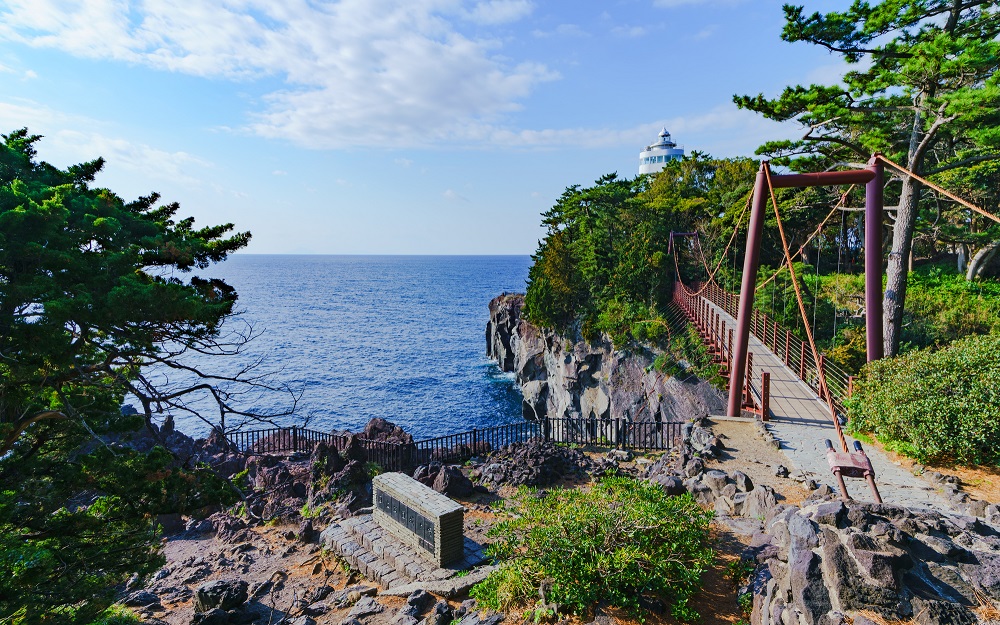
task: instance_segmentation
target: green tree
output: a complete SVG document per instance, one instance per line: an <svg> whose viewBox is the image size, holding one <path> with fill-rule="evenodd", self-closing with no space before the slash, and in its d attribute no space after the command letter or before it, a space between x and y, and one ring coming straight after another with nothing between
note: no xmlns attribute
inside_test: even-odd
<svg viewBox="0 0 1000 625"><path fill-rule="evenodd" d="M0 566L6 577L0 587L0 622L88 622L112 602L115 587L135 573L146 575L160 565L155 514L185 511L233 497L227 485L204 467L182 466L160 446L145 453L111 443L117 434L150 424L155 411L185 408L185 399L199 393L209 395L221 411L251 416L232 404L232 391L219 390L219 382L268 384L245 370L230 376L213 376L185 363L182 357L192 352L223 354L238 352L242 343L222 335L223 323L233 315L236 292L220 279L181 278L195 268L204 268L248 244L250 233L231 234L232 224L196 229L192 218L175 220L178 204L157 205L156 194L127 203L109 190L90 186L104 162L100 159L62 170L35 159L38 137L22 129L4 136L0 151ZM184 372L190 384L161 386L145 372L150 367ZM137 396L144 410L139 415L123 416L119 406L128 392Z"/></svg>
<svg viewBox="0 0 1000 625"><path fill-rule="evenodd" d="M800 140L768 142L757 151L802 171L817 171L838 163L864 160L876 150L924 178L1000 158L1000 18L995 0L886 0L876 3L857 0L845 11L806 15L802 6L784 5L786 23L781 37L788 42L808 42L825 48L860 68L846 73L841 85L790 86L776 99L754 96L734 96L736 104L779 121L795 119L807 130ZM884 308L886 354L895 355L899 348L908 273L915 225L921 208L922 185L910 175L898 175L901 187L887 186L887 200L899 199L888 263Z"/></svg>
<svg viewBox="0 0 1000 625"><path fill-rule="evenodd" d="M724 226L719 217L739 207L751 183L739 175L755 168L749 159L718 160L697 152L684 160L671 162L658 175L623 179L614 174L603 176L591 187L569 186L555 205L542 216L548 232L533 257L525 303L527 317L539 324L563 330L578 328L586 339L604 331L618 344L657 338L657 322L671 302L675 264L668 248L671 231L689 231ZM704 277L704 269L696 247L681 255L682 270L686 278Z"/></svg>

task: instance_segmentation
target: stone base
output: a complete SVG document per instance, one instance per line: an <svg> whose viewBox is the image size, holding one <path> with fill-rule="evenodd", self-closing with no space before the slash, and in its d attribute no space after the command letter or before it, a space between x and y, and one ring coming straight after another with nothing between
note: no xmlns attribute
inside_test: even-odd
<svg viewBox="0 0 1000 625"><path fill-rule="evenodd" d="M483 546L468 538L464 538L465 546L465 557L442 568L427 558L421 551L401 541L376 523L371 514L346 519L330 525L321 535L321 542L331 550L344 558L350 565L369 579L387 588L391 588L414 582L428 582L448 579L460 571L465 570L484 562Z"/></svg>

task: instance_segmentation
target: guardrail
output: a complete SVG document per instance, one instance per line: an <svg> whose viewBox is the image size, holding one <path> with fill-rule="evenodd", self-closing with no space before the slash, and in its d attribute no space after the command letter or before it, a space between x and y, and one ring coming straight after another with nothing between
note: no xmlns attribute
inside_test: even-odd
<svg viewBox="0 0 1000 625"><path fill-rule="evenodd" d="M587 446L600 446L624 449L669 450L680 442L682 422L635 422L625 419L545 419L532 422L526 421L426 439L407 444L372 440L354 436L364 453L365 461L377 463L386 470L408 470L431 461L460 462L513 444L534 439ZM229 437L231 444L241 453L258 454L311 452L317 443L326 442L340 451L345 451L350 443L350 436L328 433L294 426L287 428L273 428L232 433Z"/></svg>
<svg viewBox="0 0 1000 625"><path fill-rule="evenodd" d="M823 371L836 410L842 414L846 413L843 402L851 395L853 383L852 375L820 352L818 362L807 344L765 313L754 308L751 319L751 332L769 349L783 360L784 364L818 394L819 398L825 400L819 381L819 369ZM713 282L701 293L701 297L715 305L735 319L738 315L739 295L726 291ZM732 349L731 328L727 336L723 336L719 322L713 320L709 311L701 311L706 319L702 322L727 359ZM757 379L751 374L752 364L747 367L748 379ZM694 307L697 313L697 303Z"/></svg>

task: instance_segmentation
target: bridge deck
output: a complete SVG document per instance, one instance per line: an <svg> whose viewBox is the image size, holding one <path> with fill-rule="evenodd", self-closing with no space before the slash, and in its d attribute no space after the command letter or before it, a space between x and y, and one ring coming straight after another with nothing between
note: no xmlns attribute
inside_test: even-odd
<svg viewBox="0 0 1000 625"><path fill-rule="evenodd" d="M790 461L793 474L827 484L836 490L836 481L826 461L825 440L830 439L839 450L835 431L826 402L820 400L812 389L808 386L755 336L751 333L749 351L753 354L752 379L759 388L760 372L770 372L770 399L771 417L769 429L781 443L781 448ZM876 480L883 502L890 503L949 509L949 505L930 483L896 464L878 449L866 445L865 449L876 472ZM872 497L866 482L859 479L846 479L849 494L858 500L871 501ZM735 320L721 308L706 299L707 303L721 316L726 328L736 328ZM853 440L848 436L848 444L853 445Z"/></svg>

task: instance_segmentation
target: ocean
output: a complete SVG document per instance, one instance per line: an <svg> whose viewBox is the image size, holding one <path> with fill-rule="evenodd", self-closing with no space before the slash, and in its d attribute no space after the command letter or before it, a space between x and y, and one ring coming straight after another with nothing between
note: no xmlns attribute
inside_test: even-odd
<svg viewBox="0 0 1000 625"><path fill-rule="evenodd" d="M523 292L531 260L529 256L366 256L238 254L198 275L224 278L239 294L237 325L246 321L261 335L249 343L242 357L201 359L195 361L200 367L228 371L259 356L277 380L303 392L296 411L310 418L309 427L317 430L346 429L358 431L373 417L383 417L421 438L520 421L520 395L511 377L485 358L485 326L488 319L488 301L503 292ZM281 393L245 397L257 411L275 411L289 404ZM204 434L209 426L194 417L174 413L178 429L193 434ZM284 417L282 425L299 424L298 417Z"/></svg>

